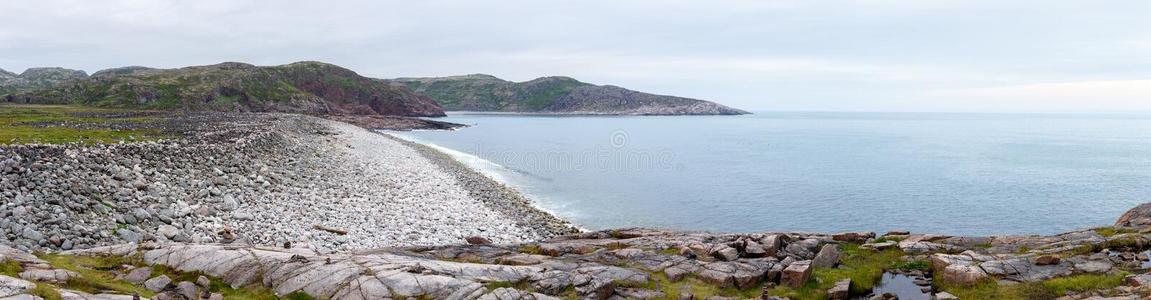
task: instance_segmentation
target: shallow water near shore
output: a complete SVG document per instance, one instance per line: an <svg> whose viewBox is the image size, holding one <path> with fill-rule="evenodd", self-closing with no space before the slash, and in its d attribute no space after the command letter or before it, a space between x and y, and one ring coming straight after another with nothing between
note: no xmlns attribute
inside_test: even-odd
<svg viewBox="0 0 1151 300"><path fill-rule="evenodd" d="M905 230L963 235L1017 234L1050 234L1111 223L1127 209L1151 198L1151 114L967 114L945 113L818 113L762 112L744 116L702 116L640 117L453 114L439 120L473 125L462 130L397 132L390 134L440 148L471 166L530 195L541 206L581 226L592 229L635 226L736 232L777 231Z"/></svg>

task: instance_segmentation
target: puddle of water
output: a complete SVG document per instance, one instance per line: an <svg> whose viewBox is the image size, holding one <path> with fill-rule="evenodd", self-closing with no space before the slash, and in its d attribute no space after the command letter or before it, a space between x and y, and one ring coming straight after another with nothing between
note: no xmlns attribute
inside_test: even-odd
<svg viewBox="0 0 1151 300"><path fill-rule="evenodd" d="M1151 260L1140 260L1137 255L1134 261L1139 263L1139 269L1151 269ZM1119 256L1124 252L1116 251L1108 251L1107 254L1110 257L1117 257ZM1143 251L1135 254L1143 256L1151 257L1151 250L1146 250L1148 251ZM1123 259L1126 261L1130 261L1131 260Z"/></svg>
<svg viewBox="0 0 1151 300"><path fill-rule="evenodd" d="M931 294L922 292L921 287L915 284L916 277L908 275L891 273L885 273L881 281L873 290L872 295L880 295L884 293L891 293L897 295L900 300L931 300ZM865 295L856 299L869 299Z"/></svg>

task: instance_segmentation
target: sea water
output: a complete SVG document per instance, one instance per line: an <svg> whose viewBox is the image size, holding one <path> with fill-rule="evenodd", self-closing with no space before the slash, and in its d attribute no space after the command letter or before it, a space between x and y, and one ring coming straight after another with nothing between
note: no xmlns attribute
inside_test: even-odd
<svg viewBox="0 0 1151 300"><path fill-rule="evenodd" d="M1124 211L1151 198L1151 114L1014 114L761 112L742 116L556 116L454 113L440 120L471 125L461 130L396 132L392 134L441 149L482 172L529 195L541 207L586 228L647 227L734 232L783 231L905 230L960 235L1015 234L1048 234L1112 223Z"/></svg>

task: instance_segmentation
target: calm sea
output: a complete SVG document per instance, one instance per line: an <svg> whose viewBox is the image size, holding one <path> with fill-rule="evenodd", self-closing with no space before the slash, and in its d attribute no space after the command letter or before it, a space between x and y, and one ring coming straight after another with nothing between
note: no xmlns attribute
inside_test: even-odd
<svg viewBox="0 0 1151 300"><path fill-rule="evenodd" d="M680 229L740 232L787 230L820 231L863 230L905 230L962 235L1009 234L1048 234L1112 223L1124 210L1151 199L1151 114L1001 114L764 112L745 116L622 117L453 114L441 120L473 125L457 131L417 131L392 134L440 148L471 166L526 193L542 207L589 229L637 226Z"/></svg>

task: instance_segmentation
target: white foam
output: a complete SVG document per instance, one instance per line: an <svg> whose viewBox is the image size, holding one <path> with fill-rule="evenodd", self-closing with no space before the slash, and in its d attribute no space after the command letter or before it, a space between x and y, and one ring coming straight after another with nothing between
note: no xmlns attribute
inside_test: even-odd
<svg viewBox="0 0 1151 300"><path fill-rule="evenodd" d="M516 178L526 176L516 170L469 153L441 146L435 144L401 132L385 131L380 132L415 143L421 144L446 154L467 167L489 178L514 189L530 200L531 205L535 208L556 216L575 216L579 213L565 209L568 205L559 203L547 202L555 207L550 209L541 205L541 197L526 191L527 187L523 184L528 178ZM568 214L559 214L556 210L563 210Z"/></svg>

